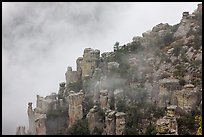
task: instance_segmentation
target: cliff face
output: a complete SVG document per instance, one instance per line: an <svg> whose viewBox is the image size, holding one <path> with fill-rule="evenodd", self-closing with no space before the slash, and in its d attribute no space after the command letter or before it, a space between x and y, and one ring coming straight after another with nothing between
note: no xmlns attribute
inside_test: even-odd
<svg viewBox="0 0 204 137"><path fill-rule="evenodd" d="M122 46L117 43L114 46L114 52L110 52L102 53L100 58L100 50L88 48L84 49L83 57L80 57L76 60L77 70L73 71L69 66L65 75L66 82L59 83L59 89L58 94L54 93L45 97L41 97L37 95L36 109L32 110L32 103L28 104L29 129L27 134L73 134L69 130L76 126L80 131L76 130L76 134L84 133L91 134L117 135L134 134L183 134L179 127L181 123L177 124L177 119L179 120L180 116L184 114L191 114L194 116L200 110L202 95L201 97L202 89L202 73L201 69L202 55L202 4L199 4L197 9L191 14L184 12L180 23L172 26L167 23L161 23L153 27L151 31L145 32L141 36L133 37L133 41ZM24 128L18 126L17 134L24 134ZM80 120L88 119L88 123L80 126ZM83 131L87 128L89 132ZM195 114L192 114L193 110Z"/></svg>

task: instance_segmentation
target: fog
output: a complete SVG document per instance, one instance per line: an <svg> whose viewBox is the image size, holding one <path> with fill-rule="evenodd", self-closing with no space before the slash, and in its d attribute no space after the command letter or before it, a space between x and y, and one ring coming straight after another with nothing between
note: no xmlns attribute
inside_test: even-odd
<svg viewBox="0 0 204 137"><path fill-rule="evenodd" d="M15 134L17 126L22 125L26 126L26 130L28 129L27 106L28 102L33 102L33 107L35 107L36 99L36 95L45 96L53 92L58 92L58 86L60 82L65 81L65 73L68 66L72 66L75 71L76 67L76 59L83 55L83 50L88 47L101 50L101 53L108 51L113 51L113 46L117 40L122 45L131 42L134 36L140 36L144 32L151 29L156 25L160 23L168 23L172 25L179 23L184 11L189 11L191 14L197 7L198 2L154 3L99 3L60 3L45 3L47 2L39 3L14 3L16 2L8 3L3 2L2 7L2 91L2 134Z"/></svg>

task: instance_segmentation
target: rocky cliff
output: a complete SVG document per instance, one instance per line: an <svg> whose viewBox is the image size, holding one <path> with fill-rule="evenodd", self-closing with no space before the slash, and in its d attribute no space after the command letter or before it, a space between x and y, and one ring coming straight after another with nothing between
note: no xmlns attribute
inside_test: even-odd
<svg viewBox="0 0 204 137"><path fill-rule="evenodd" d="M198 4L198 8L191 14L188 12L183 12L181 22L173 26L166 23L161 23L153 27L151 31L145 32L140 36L133 37L133 41L122 46L117 41L114 47L114 52L108 52L100 54L100 50L89 48L84 49L83 57L79 57L76 61L77 70L74 72L70 66L65 73L65 82L59 83L59 91L45 97L37 96L36 108L32 109L32 103L28 103L29 130L25 133L25 127L18 127L16 134L76 134L101 134L105 135L154 134L195 134L198 127L192 118L197 115L201 115L202 109L201 107L202 103L202 45L202 4Z"/></svg>

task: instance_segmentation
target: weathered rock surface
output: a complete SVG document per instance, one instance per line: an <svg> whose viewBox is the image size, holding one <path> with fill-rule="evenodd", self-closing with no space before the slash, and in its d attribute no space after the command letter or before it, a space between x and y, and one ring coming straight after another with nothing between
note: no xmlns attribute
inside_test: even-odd
<svg viewBox="0 0 204 137"><path fill-rule="evenodd" d="M69 117L69 127L70 127L77 121L75 120L79 120L82 119L83 115L82 100L83 102L84 97L84 93L80 92L76 93L74 91L69 93L71 94L68 96L69 100L69 109L68 113Z"/></svg>

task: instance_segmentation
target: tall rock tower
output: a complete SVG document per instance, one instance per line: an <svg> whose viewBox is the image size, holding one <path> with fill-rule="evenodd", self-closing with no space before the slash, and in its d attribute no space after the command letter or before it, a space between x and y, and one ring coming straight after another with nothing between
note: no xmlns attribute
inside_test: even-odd
<svg viewBox="0 0 204 137"><path fill-rule="evenodd" d="M115 114L116 118L116 135L124 135L125 133L125 122L126 124L125 119L126 114L122 112L118 112Z"/></svg>
<svg viewBox="0 0 204 137"><path fill-rule="evenodd" d="M67 72L65 73L66 81L66 87L68 87L68 84L71 83L77 82L80 78L80 77L77 71L73 71L72 69L73 68L69 66L68 68L67 66Z"/></svg>
<svg viewBox="0 0 204 137"><path fill-rule="evenodd" d="M32 103L30 102L29 101L28 106L27 112L29 120L29 125L28 134L35 135L36 134L35 121L35 114L32 108Z"/></svg>
<svg viewBox="0 0 204 137"><path fill-rule="evenodd" d="M168 106L167 109L166 116L164 116L164 117L157 120L156 125L157 135L178 135L178 127L175 115L175 110L177 106L171 105L172 106Z"/></svg>
<svg viewBox="0 0 204 137"><path fill-rule="evenodd" d="M82 78L84 78L86 76L92 77L93 73L95 69L96 68L98 67L100 56L100 50L95 50L91 48L85 48L84 51L82 65L81 70L82 68Z"/></svg>
<svg viewBox="0 0 204 137"><path fill-rule="evenodd" d="M70 91L70 93L68 97L69 107L69 112L68 110L69 118L69 127L71 127L76 121L77 120L82 119L83 115L83 113L82 102L84 98L84 93L80 91L81 92L75 93L74 91Z"/></svg>
<svg viewBox="0 0 204 137"><path fill-rule="evenodd" d="M77 71L81 79L82 71L82 67L83 57L78 57L76 61L77 69Z"/></svg>
<svg viewBox="0 0 204 137"><path fill-rule="evenodd" d="M105 135L115 135L116 131L115 132L116 128L116 120L115 115L116 111L111 110L107 110L105 114L106 115L105 120L105 124L106 126L105 131Z"/></svg>

